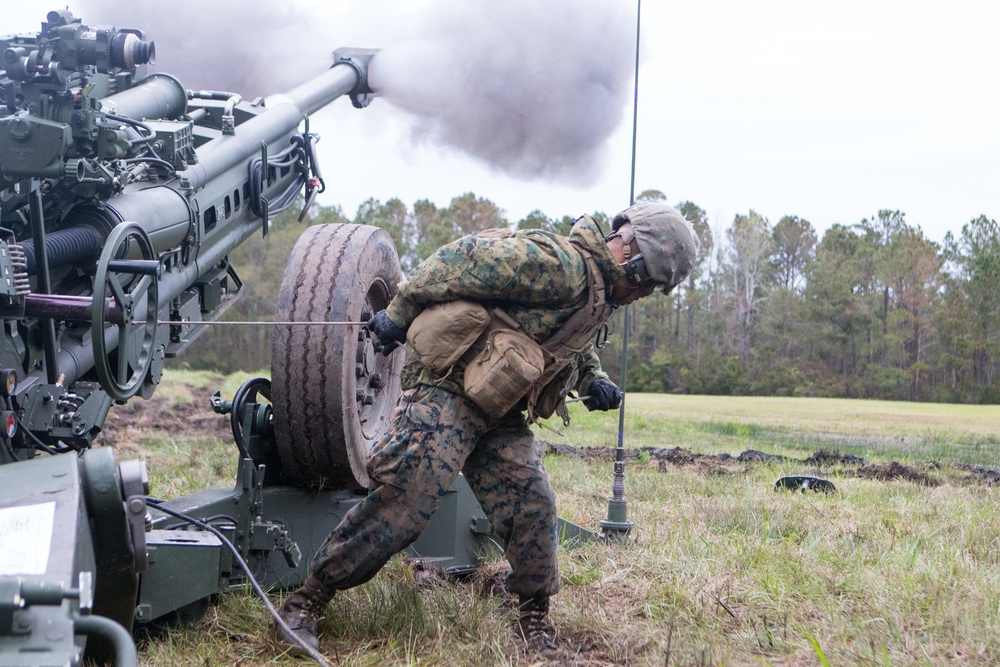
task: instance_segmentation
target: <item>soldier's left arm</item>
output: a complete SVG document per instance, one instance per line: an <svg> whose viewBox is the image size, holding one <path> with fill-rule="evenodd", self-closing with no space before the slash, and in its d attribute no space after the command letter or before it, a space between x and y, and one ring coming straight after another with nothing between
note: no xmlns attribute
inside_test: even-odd
<svg viewBox="0 0 1000 667"><path fill-rule="evenodd" d="M576 389L578 393L584 394L592 382L596 380L606 380L610 379L608 374L603 371L601 367L601 362L591 344L586 350L578 355L577 362L577 366L579 373L579 378Z"/></svg>
<svg viewBox="0 0 1000 667"><path fill-rule="evenodd" d="M434 304L463 299L478 301L507 301L544 306L551 303L562 303L572 300L575 290L585 279L585 267L573 250L517 238L485 238L466 236L441 248L411 272L386 310L387 315L405 331L422 310Z"/></svg>

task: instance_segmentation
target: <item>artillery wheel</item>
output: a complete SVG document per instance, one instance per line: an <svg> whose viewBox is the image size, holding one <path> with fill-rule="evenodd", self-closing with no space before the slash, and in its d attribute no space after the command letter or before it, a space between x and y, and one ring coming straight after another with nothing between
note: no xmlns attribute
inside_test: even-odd
<svg viewBox="0 0 1000 667"><path fill-rule="evenodd" d="M157 326L158 294L158 275L132 273L125 258L137 251L142 260L130 264L158 264L155 252L147 234L137 223L129 222L115 227L106 241L98 264L93 286L92 329L92 344L95 368L100 384L110 397L122 402L138 393L152 365ZM104 334L105 328L109 323L109 310L106 306L109 295L115 302L115 321L110 323L117 328L118 340L116 349L109 355ZM133 320L137 315L146 319L139 329L134 326ZM140 309L145 300L145 313Z"/></svg>
<svg viewBox="0 0 1000 667"><path fill-rule="evenodd" d="M369 487L366 467L369 449L388 428L400 390L400 374L404 354L399 350L386 357L377 352L373 338L365 326L355 324L319 326L276 326L272 336L271 364L274 434L286 481L312 487L353 489ZM363 322L388 305L402 276L397 252L387 231L354 223L309 226L297 242L288 261L279 292L276 321L331 322Z"/></svg>

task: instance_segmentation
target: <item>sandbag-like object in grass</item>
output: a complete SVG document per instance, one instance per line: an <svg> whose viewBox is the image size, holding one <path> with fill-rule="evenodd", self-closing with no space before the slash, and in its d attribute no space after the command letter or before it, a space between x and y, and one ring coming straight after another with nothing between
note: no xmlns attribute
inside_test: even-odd
<svg viewBox="0 0 1000 667"><path fill-rule="evenodd" d="M826 479L810 476L785 476L776 481L775 486L776 491L790 490L809 491L829 493L835 493L836 489L833 483Z"/></svg>

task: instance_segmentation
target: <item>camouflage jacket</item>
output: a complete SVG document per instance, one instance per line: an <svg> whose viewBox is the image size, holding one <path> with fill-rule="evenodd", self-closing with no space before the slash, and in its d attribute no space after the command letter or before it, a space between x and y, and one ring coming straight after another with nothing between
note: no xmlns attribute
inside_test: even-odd
<svg viewBox="0 0 1000 667"><path fill-rule="evenodd" d="M476 300L488 308L498 306L516 320L527 334L540 343L551 337L586 301L588 293L585 262L572 243L580 244L591 252L608 288L624 275L605 243L599 226L587 215L576 221L568 237L538 230L522 230L506 238L465 236L440 248L411 272L385 311L391 320L405 330L423 309L435 304L460 299ZM441 379L410 355L403 373L403 386L408 389L418 384L434 384L459 394L463 394L463 376L460 368ZM592 347L576 361L579 372L578 391L584 391L593 380L607 378Z"/></svg>

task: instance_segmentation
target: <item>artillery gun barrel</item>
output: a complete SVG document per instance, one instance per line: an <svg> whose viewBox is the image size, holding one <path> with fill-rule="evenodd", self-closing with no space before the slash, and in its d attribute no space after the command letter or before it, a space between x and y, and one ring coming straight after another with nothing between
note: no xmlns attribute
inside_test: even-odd
<svg viewBox="0 0 1000 667"><path fill-rule="evenodd" d="M164 308L207 273L224 261L232 250L260 231L263 223L261 217L251 214L249 205L211 229L198 216L247 182L249 161L260 155L262 146L283 148L306 117L345 95L367 91L367 60L373 52L348 50L350 54L364 53L363 59L345 58L321 74L285 93L268 96L258 112L238 125L233 133L216 136L197 149L198 161L178 174L179 179L163 185L130 190L109 199L100 206L81 205L70 215L71 227L101 228L105 234L118 224L131 221L139 223L147 233L156 252L160 253L175 248L187 238L198 238L197 248L189 263L175 266L159 279L158 306ZM186 93L173 76L151 77L134 88L104 99L116 110L133 118L180 117L186 109ZM91 344L85 340L62 340L58 354L58 366L68 383L76 380L93 367L95 361ZM118 343L118 330L109 327L104 333L107 349L114 349ZM133 316L139 320L148 317L142 304Z"/></svg>
<svg viewBox="0 0 1000 667"><path fill-rule="evenodd" d="M362 83L362 73L354 66L341 62L322 74L282 95L274 95L266 98L264 104L268 111L242 124L238 133L213 140L199 151L199 163L189 168L185 173L182 187L197 191L237 164L260 153L262 143L270 144L296 128L309 115L329 104L339 97L350 93Z"/></svg>
<svg viewBox="0 0 1000 667"><path fill-rule="evenodd" d="M285 93L268 99L269 103L275 97L284 98L288 102L300 109L305 114L311 114L326 106L336 98L352 92L361 84L365 82L367 74L358 64L352 61L338 63L323 73Z"/></svg>

